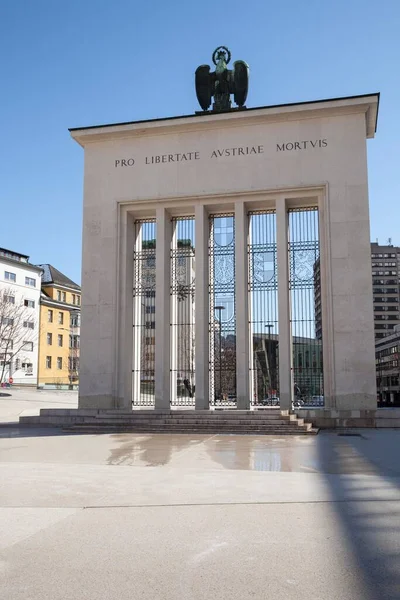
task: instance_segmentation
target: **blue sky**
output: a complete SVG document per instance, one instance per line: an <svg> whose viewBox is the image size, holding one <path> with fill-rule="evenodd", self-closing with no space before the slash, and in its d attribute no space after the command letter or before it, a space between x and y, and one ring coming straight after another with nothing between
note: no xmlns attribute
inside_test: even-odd
<svg viewBox="0 0 400 600"><path fill-rule="evenodd" d="M80 283L83 151L69 136L68 127L188 114L197 109L193 80L194 69L200 64L208 62L214 48L220 44L230 47L234 59L245 59L251 66L251 84L247 103L248 107L368 93L381 91L381 100L377 138L368 142L371 217L371 239L383 242L389 237L400 246L399 176L400 104L400 0L334 0L231 1L226 3L181 1L71 0L62 3L56 0L3 0L0 5L1 104L0 117L0 195L3 223L0 245L30 255L33 263L50 263Z"/></svg>

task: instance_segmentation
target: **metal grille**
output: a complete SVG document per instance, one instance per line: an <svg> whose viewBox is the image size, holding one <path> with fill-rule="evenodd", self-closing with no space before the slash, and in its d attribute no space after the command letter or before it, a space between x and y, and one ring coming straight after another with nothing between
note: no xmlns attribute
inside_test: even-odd
<svg viewBox="0 0 400 600"><path fill-rule="evenodd" d="M170 322L171 340L171 406L193 406L195 402L195 297L195 260L194 217L179 217L172 219L173 233L170 258L171 262L171 282L170 286L171 302L171 318Z"/></svg>
<svg viewBox="0 0 400 600"><path fill-rule="evenodd" d="M289 209L289 284L291 304L291 323L294 396L294 406L324 406L322 340L321 293L320 264L320 252L317 208Z"/></svg>
<svg viewBox="0 0 400 600"><path fill-rule="evenodd" d="M253 404L266 405L279 405L278 348L278 293L277 270L276 216L274 211L258 211L249 213L249 240L248 249L249 271L250 333L250 380L252 388L251 399Z"/></svg>
<svg viewBox="0 0 400 600"><path fill-rule="evenodd" d="M156 223L154 219L147 219L135 221L134 277L133 298L133 308L134 312L133 329L133 406L154 406L155 370L155 307L156 285Z"/></svg>
<svg viewBox="0 0 400 600"><path fill-rule="evenodd" d="M209 258L209 326L210 351L209 360L210 384L210 404L216 406L236 406L236 322L235 299L235 223L233 214L210 215Z"/></svg>

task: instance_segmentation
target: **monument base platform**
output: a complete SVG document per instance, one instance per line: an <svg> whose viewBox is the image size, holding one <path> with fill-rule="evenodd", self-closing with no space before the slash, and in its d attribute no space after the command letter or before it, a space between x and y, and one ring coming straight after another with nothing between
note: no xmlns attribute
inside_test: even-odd
<svg viewBox="0 0 400 600"><path fill-rule="evenodd" d="M275 408L270 408L262 410L249 411L233 410L209 411L175 410L158 411L154 410L127 411L119 410L87 409L42 409L39 416L30 416L20 417L20 425L36 427L58 427L69 431L93 433L125 432L140 433L192 433L221 434L288 435L315 434L319 430L294 414Z"/></svg>

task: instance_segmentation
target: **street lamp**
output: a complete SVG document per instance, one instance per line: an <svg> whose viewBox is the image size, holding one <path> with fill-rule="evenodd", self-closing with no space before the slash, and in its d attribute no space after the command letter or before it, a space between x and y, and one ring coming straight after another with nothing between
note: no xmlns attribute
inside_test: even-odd
<svg viewBox="0 0 400 600"><path fill-rule="evenodd" d="M221 316L222 310L226 310L224 306L215 306L214 308L217 312L218 310L219 332L219 392L218 396L221 401L222 397L222 361L221 363L222 355L222 335L221 328L222 330Z"/></svg>

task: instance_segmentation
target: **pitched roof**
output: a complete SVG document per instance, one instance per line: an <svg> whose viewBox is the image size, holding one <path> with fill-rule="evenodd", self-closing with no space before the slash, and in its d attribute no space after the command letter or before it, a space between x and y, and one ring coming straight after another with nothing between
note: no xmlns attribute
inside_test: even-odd
<svg viewBox="0 0 400 600"><path fill-rule="evenodd" d="M43 264L38 266L43 269L42 284L53 284L75 289L80 291L81 287L66 276L50 264Z"/></svg>

